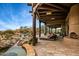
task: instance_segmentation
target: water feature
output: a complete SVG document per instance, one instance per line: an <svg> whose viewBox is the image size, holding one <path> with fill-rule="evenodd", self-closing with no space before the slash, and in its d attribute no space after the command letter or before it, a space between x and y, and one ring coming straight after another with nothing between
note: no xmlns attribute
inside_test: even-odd
<svg viewBox="0 0 79 59"><path fill-rule="evenodd" d="M4 56L26 56L27 55L25 50L20 46L12 46L11 48L6 51L3 55Z"/></svg>

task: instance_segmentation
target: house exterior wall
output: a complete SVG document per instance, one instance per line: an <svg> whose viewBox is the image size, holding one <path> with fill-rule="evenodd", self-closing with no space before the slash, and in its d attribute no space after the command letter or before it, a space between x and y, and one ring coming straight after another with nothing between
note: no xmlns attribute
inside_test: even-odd
<svg viewBox="0 0 79 59"><path fill-rule="evenodd" d="M79 4L76 4L72 6L70 10L69 21L69 33L74 32L79 35Z"/></svg>

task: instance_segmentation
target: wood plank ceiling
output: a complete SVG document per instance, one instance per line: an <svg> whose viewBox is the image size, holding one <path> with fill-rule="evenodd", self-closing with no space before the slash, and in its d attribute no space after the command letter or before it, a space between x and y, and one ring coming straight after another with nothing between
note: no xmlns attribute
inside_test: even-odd
<svg viewBox="0 0 79 59"><path fill-rule="evenodd" d="M37 13L39 17L38 17L40 21L44 22L45 23L50 26L52 25L53 27L53 25L56 26L56 25L60 26L61 24L65 24L65 20L69 11L71 6L75 4L72 3L41 3L41 4L37 9ZM35 3L33 7L36 5Z"/></svg>

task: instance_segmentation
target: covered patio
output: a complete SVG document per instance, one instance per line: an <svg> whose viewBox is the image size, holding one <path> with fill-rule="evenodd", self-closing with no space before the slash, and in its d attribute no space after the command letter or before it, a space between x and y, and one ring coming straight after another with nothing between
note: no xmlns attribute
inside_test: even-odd
<svg viewBox="0 0 79 59"><path fill-rule="evenodd" d="M79 10L78 12L79 8L79 4L71 3L29 3L28 6L32 6L32 11L29 12L32 13L33 19L33 37L32 41L33 41L32 45L33 45L38 55L79 55L79 47L78 49L79 44L79 40L77 39L70 38L70 33L74 32L75 33L79 36ZM55 31L54 33L56 34L56 28L61 28L61 36L63 37L62 40L54 41L52 41L40 40L40 37L43 37L41 31L41 23L44 23L45 27L44 35L45 35L46 37L47 33L53 33L52 30L54 27ZM39 21L39 36L37 40L36 36L36 19L40 20ZM47 27L49 28L49 32L46 31L48 30Z"/></svg>
<svg viewBox="0 0 79 59"><path fill-rule="evenodd" d="M52 28L56 28L54 29L59 28L61 28L62 34L62 36L70 36L68 35L72 32L76 32L74 33L79 34L78 28L79 26L78 22L79 22L78 20L79 16L78 18L79 13L78 15L79 12L78 11L79 7L78 6L79 4L69 3L28 3L28 6L32 6L32 11L29 12L32 13L33 19L33 37L35 41L36 37L36 19L39 20L39 37L41 37L41 23L44 23L45 25L45 32L44 30L45 34L44 32L45 36L47 33L47 27L49 27L49 33L50 33Z"/></svg>

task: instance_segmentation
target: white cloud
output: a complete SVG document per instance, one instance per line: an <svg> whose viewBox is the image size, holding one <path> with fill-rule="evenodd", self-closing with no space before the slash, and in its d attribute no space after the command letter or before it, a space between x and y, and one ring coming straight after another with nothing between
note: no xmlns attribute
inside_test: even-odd
<svg viewBox="0 0 79 59"><path fill-rule="evenodd" d="M29 25L30 26L31 23L27 21L30 20L31 18L28 17L32 15L29 13L29 10L26 9L22 9L22 11L15 15L13 14L13 10L11 6L9 9L6 10L6 11L4 12L2 16L5 16L7 21L4 21L2 19L0 20L0 26L3 26L3 28L6 28L6 29L16 29L16 28L19 28L20 26L26 26L27 25L27 26ZM5 12L7 12L8 15L5 14ZM5 9L5 6L3 6L4 8L3 10ZM0 29L3 29L0 27ZM9 10L10 9L10 11ZM9 15L9 17L8 16ZM8 6L7 6L8 7ZM9 17L10 17L10 18ZM29 19L28 18L29 18Z"/></svg>
<svg viewBox="0 0 79 59"><path fill-rule="evenodd" d="M0 21L0 26L3 26L3 28L10 29L15 29L20 27L17 25L15 25L15 23L10 22L12 23L7 23L1 20ZM0 27L0 29L1 29L1 28Z"/></svg>

